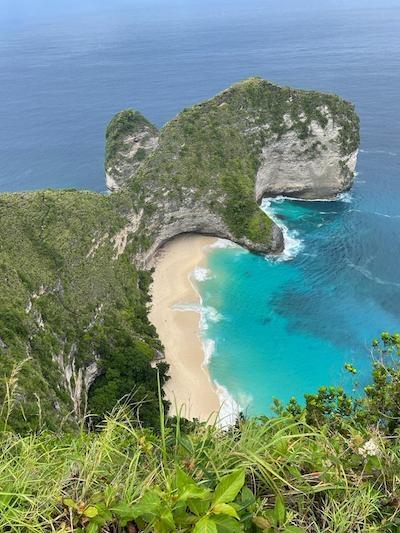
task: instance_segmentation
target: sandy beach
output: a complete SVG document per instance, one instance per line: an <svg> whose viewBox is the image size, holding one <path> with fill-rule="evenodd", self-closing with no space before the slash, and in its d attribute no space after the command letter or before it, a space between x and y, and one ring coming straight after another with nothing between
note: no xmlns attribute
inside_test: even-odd
<svg viewBox="0 0 400 533"><path fill-rule="evenodd" d="M211 381L207 368L203 366L204 354L200 334L200 313L192 310L178 310L174 306L200 304L200 297L190 281L190 276L197 267L204 265L206 254L205 248L215 242L215 238L192 234L179 236L166 244L158 253L152 287L152 305L149 317L154 325L165 348L166 361L170 364L170 378L165 388L167 398L171 401L171 414L182 406L182 415L188 418L197 418L203 421L216 417L220 407L220 403L215 387Z"/></svg>

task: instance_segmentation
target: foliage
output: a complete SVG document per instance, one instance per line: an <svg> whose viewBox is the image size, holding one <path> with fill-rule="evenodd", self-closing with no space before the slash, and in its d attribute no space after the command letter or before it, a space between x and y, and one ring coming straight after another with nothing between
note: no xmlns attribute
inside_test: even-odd
<svg viewBox="0 0 400 533"><path fill-rule="evenodd" d="M158 404L157 369L150 366L154 356L153 348L141 339L133 338L129 331L116 321L112 315L105 322L102 329L102 336L97 340L96 351L100 358L100 367L101 373L89 390L88 399L88 407L92 417L97 420L101 419L122 399L131 406L135 406L138 419L149 425L155 427L159 424L158 415ZM166 382L168 365L163 363L159 366L162 386Z"/></svg>
<svg viewBox="0 0 400 533"><path fill-rule="evenodd" d="M157 149L146 158L127 184L127 190L121 192L121 196L129 197L136 209L145 209L149 198L159 206L166 202L178 210L180 206L204 207L212 213L221 216L234 238L247 238L251 241L267 246L272 241L271 220L260 210L255 197L254 188L255 177L261 161L261 147L293 130L302 140L312 136L311 124L316 123L323 128L327 125L326 111L332 116L340 131L338 141L343 158L348 157L359 145L359 125L357 116L352 105L336 96L332 95L277 86L259 78L250 78L234 85L211 99L185 110L162 128ZM311 160L326 146L315 145L310 156ZM142 226L153 226L146 217ZM347 165L343 165L343 172L348 173ZM150 221L155 213L150 212Z"/></svg>
<svg viewBox="0 0 400 533"><path fill-rule="evenodd" d="M305 407L300 406L296 399L292 399L287 406L283 407L278 400L275 403L276 412L283 416L288 415L300 419L305 419L307 423L319 427L328 426L336 430L345 431L347 424L353 421L364 427L376 427L383 435L391 435L398 434L400 427L400 335L383 332L380 339L374 339L371 349L373 361L372 380L364 389L364 395L356 397L348 395L341 387L321 387L316 394L305 394ZM352 374L356 374L358 370L346 362L345 369Z"/></svg>
<svg viewBox="0 0 400 533"><path fill-rule="evenodd" d="M77 425L85 414L85 389L75 405L71 399L78 387L79 372L96 363L99 383L107 383L109 388L119 380L116 373L113 379L105 380L104 376L115 371L119 360L118 376L122 375L125 368L132 368L124 390L115 389L115 394L108 397L103 393L98 413L110 411L120 397L135 390L135 401L145 401L141 419L147 423L154 423L154 414L158 405L155 373L150 364L153 357L162 348L154 330L147 317L149 273L140 273L132 264L128 250L116 259L114 238L126 222L106 196L82 191L41 191L33 193L3 194L0 198L0 402L6 393L5 385L15 366L25 361L19 373L19 382L13 397L13 408L8 419L9 425L18 431L40 429L43 425L56 431L60 424ZM98 395L101 387L95 381L95 390Z"/></svg>
<svg viewBox="0 0 400 533"><path fill-rule="evenodd" d="M131 407L120 406L94 431L52 433L47 431L22 437L7 430L8 402L4 403L0 416L3 428L0 432L0 530L20 532L130 533L139 531L217 533L234 532L299 533L396 532L400 526L400 516L398 479L400 471L400 443L397 430L391 432L381 411L382 405L394 408L388 400L389 392L398 394L399 386L389 380L380 383L381 393L375 415L379 413L384 425L369 424L368 417L376 399L367 388L366 396L358 399L356 416L345 414L339 426L337 391L328 389L320 396L324 418L315 417L315 404L308 414L307 407L300 413L293 409L275 417L240 419L235 426L225 429L197 422L187 423L178 417L164 423L164 405L159 403L161 425L157 431L141 427ZM398 346L399 335L383 334L383 343L374 346L386 355ZM7 384L11 394L19 375L17 370ZM392 377L399 370L386 368ZM305 421L308 416L315 421L311 425ZM331 419L327 405L331 405Z"/></svg>
<svg viewBox="0 0 400 533"><path fill-rule="evenodd" d="M131 109L127 109L116 114L110 122L106 131L106 143L105 164L106 168L114 164L116 160L119 151L125 138L130 135L133 135L139 132L148 132L148 135L157 135L157 129L139 112ZM144 149L139 149L135 157L139 162L146 156Z"/></svg>

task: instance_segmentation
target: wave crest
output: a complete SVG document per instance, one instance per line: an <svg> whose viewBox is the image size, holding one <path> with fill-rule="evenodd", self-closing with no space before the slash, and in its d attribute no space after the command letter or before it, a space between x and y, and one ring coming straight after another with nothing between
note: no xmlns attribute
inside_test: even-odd
<svg viewBox="0 0 400 533"><path fill-rule="evenodd" d="M298 255L298 254L303 248L303 241L298 236L298 232L295 230L289 230L276 215L272 206L273 202L277 203L281 203L287 198L281 197L271 199L263 199L261 206L264 211L282 231L284 239L284 250L282 254L265 256L267 260L273 260L278 262L291 260Z"/></svg>
<svg viewBox="0 0 400 533"><path fill-rule="evenodd" d="M211 272L210 270L204 267L200 266L196 267L192 274L195 280L199 282L202 282L207 280L211 278L212 277Z"/></svg>
<svg viewBox="0 0 400 533"><path fill-rule="evenodd" d="M242 411L241 407L229 393L227 389L216 381L214 381L216 388L217 393L220 402L219 423L220 428L227 428L235 424L240 412Z"/></svg>
<svg viewBox="0 0 400 533"><path fill-rule="evenodd" d="M194 303L192 304L179 304L179 303L172 306L172 309L183 312L187 312L187 311L199 313L200 315L200 326L201 330L207 330L208 326L207 321L218 322L224 318L214 307L210 306L204 306L201 304Z"/></svg>

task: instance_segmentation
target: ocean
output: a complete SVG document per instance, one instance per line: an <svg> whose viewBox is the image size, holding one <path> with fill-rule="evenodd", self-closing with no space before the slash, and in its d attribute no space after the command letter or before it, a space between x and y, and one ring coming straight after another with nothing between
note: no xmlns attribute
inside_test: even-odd
<svg viewBox="0 0 400 533"><path fill-rule="evenodd" d="M371 360L370 341L382 331L400 329L400 3L396 0L307 0L284 0L278 3L273 0L169 0L60 1L0 0L0 192L63 187L105 191L103 164L105 126L116 111L133 106L160 127L182 109L211 96L236 81L256 74L279 84L337 93L355 104L361 119L361 144L355 185L351 193L333 202L306 202L283 199L265 200L263 206L285 229L287 246L284 257L266 259L231 247L213 249L208 258L208 276L197 284L205 307L216 311L206 314L203 336L211 356L209 363L211 375L249 413L269 413L274 396L284 401L330 383L359 391L367 379ZM354 381L343 369L344 362L353 363L359 370Z"/></svg>

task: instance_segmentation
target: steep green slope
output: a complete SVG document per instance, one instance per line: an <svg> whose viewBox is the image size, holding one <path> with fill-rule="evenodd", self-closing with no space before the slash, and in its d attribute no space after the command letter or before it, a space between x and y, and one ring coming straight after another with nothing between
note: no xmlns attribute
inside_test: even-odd
<svg viewBox="0 0 400 533"><path fill-rule="evenodd" d="M105 170L107 187L111 190L118 190L132 173L136 171L142 162L147 156L157 146L158 138L158 133L157 128L138 112L133 110L124 110L114 116L107 128L106 136Z"/></svg>
<svg viewBox="0 0 400 533"><path fill-rule="evenodd" d="M107 197L89 192L61 191L42 191L35 193L0 195L0 259L1 269L0 288L1 376L8 375L14 363L30 358L21 371L21 393L18 399L21 409L14 410L16 423L33 427L43 421L52 428L72 411L77 419L85 413L85 391L99 372L106 372L119 356L120 374L108 379L109 385L117 389L105 404L108 408L129 390L119 391L123 373L130 388L141 387L154 396L156 389L155 373L150 367L149 362L160 347L153 326L148 323L146 312L148 275L138 273L125 253L116 258L114 237L124 222L112 207ZM92 399L97 412L102 412L103 406L96 386ZM129 377L130 365L136 374Z"/></svg>

